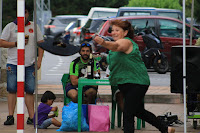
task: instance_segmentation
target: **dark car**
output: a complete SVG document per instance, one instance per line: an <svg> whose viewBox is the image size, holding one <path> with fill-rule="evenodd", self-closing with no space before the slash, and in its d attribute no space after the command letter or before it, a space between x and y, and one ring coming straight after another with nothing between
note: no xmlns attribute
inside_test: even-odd
<svg viewBox="0 0 200 133"><path fill-rule="evenodd" d="M90 18L82 28L80 36L80 43L84 42L85 41L90 41L92 39L92 35L94 35L97 31L100 26L108 20L108 18Z"/></svg>
<svg viewBox="0 0 200 133"><path fill-rule="evenodd" d="M58 16L51 18L47 24L47 25L44 26L44 33L47 39L48 38L53 38L54 41L57 41L61 39L60 36L61 38L62 34L64 31L66 27L70 22L75 21L78 19L76 18L85 17L84 15L58 15Z"/></svg>
<svg viewBox="0 0 200 133"><path fill-rule="evenodd" d="M181 10L173 9L162 8L148 7L120 7L117 14L117 17L124 16L145 16L154 15L170 17L178 19L181 21L183 20L183 15ZM188 24L187 18L186 21Z"/></svg>
<svg viewBox="0 0 200 133"><path fill-rule="evenodd" d="M134 30L135 35L134 36L134 41L138 44L140 51L143 51L146 45L145 45L143 41L142 36L138 36L137 34L142 31L145 27L147 28L149 28L153 29L156 34L159 35L160 38L163 44L164 48L165 49L161 50L167 57L170 64L171 56L171 47L174 46L178 45L182 45L183 41L183 33L182 35L183 29L183 22L177 19L168 17L158 16L129 16L127 17L120 17L108 20L108 21L106 21L99 31L98 34L102 36L111 36L111 33L109 32L111 27L110 26L109 21L113 20L118 19L126 19L131 23ZM192 45L194 45L196 41L196 39L200 37L200 32L198 29L194 28L193 29L193 36ZM186 45L189 45L190 31L190 27L187 23L186 25ZM97 44L94 44L94 48L95 52L106 52L107 50L108 49L103 48ZM147 20L148 22L148 23L147 27L146 27Z"/></svg>

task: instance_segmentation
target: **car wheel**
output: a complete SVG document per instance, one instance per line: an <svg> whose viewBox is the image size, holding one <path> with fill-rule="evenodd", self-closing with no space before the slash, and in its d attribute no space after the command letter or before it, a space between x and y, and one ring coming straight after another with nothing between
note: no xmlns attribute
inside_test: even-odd
<svg viewBox="0 0 200 133"><path fill-rule="evenodd" d="M156 72L158 72L160 74L164 74L168 71L169 67L169 64L167 58L163 58L157 57L154 59L154 65L153 66Z"/></svg>

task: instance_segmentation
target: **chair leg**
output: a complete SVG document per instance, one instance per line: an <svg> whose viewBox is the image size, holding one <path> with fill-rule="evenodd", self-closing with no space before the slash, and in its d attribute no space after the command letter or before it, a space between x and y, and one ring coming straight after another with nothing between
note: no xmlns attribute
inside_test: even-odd
<svg viewBox="0 0 200 133"><path fill-rule="evenodd" d="M67 105L71 100L71 99L67 97L66 100Z"/></svg>
<svg viewBox="0 0 200 133"><path fill-rule="evenodd" d="M118 122L118 127L121 127L121 118L122 114L121 110L119 106L117 106L117 110Z"/></svg>
<svg viewBox="0 0 200 133"><path fill-rule="evenodd" d="M137 119L137 129L140 130L141 129L141 125L143 129L144 127L145 129L145 121L138 118ZM144 103L144 98L143 100L143 105ZM142 122L142 125L141 124Z"/></svg>
<svg viewBox="0 0 200 133"><path fill-rule="evenodd" d="M145 121L138 118L137 119L137 130L140 130L141 129L141 125L143 129L144 127L145 129ZM141 124L142 122L142 125Z"/></svg>
<svg viewBox="0 0 200 133"><path fill-rule="evenodd" d="M141 128L141 119L137 118L137 130L140 130Z"/></svg>
<svg viewBox="0 0 200 133"><path fill-rule="evenodd" d="M67 104L66 99L64 96L64 106Z"/></svg>
<svg viewBox="0 0 200 133"><path fill-rule="evenodd" d="M111 129L114 129L115 126L115 111L116 111L116 102L112 99L112 117L111 117ZM113 97L112 97L113 98Z"/></svg>
<svg viewBox="0 0 200 133"><path fill-rule="evenodd" d="M115 127L115 117L116 107L117 109L117 115L118 127L121 127L121 122L122 112L119 106L118 107L116 101L113 100L114 95L118 88L116 87L118 86L111 86L112 94L112 112L111 125L111 129L114 129Z"/></svg>
<svg viewBox="0 0 200 133"><path fill-rule="evenodd" d="M145 122L146 121L142 120L142 128L145 128Z"/></svg>

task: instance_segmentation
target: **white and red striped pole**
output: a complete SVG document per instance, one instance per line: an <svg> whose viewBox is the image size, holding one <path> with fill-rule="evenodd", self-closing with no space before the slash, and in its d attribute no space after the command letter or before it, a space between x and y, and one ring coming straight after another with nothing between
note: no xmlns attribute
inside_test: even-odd
<svg viewBox="0 0 200 133"><path fill-rule="evenodd" d="M24 133L24 89L25 73L25 69L24 64L25 56L24 58L25 52L24 48L25 46L25 36L24 31L25 17L25 0L17 0L17 23L18 27L17 40L17 51L18 57L17 74L17 133Z"/></svg>

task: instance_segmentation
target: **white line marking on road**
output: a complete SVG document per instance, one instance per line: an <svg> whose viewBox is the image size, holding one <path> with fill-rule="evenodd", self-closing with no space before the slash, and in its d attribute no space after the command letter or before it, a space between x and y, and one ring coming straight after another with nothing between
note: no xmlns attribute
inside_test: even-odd
<svg viewBox="0 0 200 133"><path fill-rule="evenodd" d="M57 64L56 67L62 66L61 65L61 64Z"/></svg>
<svg viewBox="0 0 200 133"><path fill-rule="evenodd" d="M57 69L59 67L54 67L51 69Z"/></svg>
<svg viewBox="0 0 200 133"><path fill-rule="evenodd" d="M44 74L47 75L64 75L62 74Z"/></svg>
<svg viewBox="0 0 200 133"><path fill-rule="evenodd" d="M57 71L52 69L50 70L48 71Z"/></svg>

